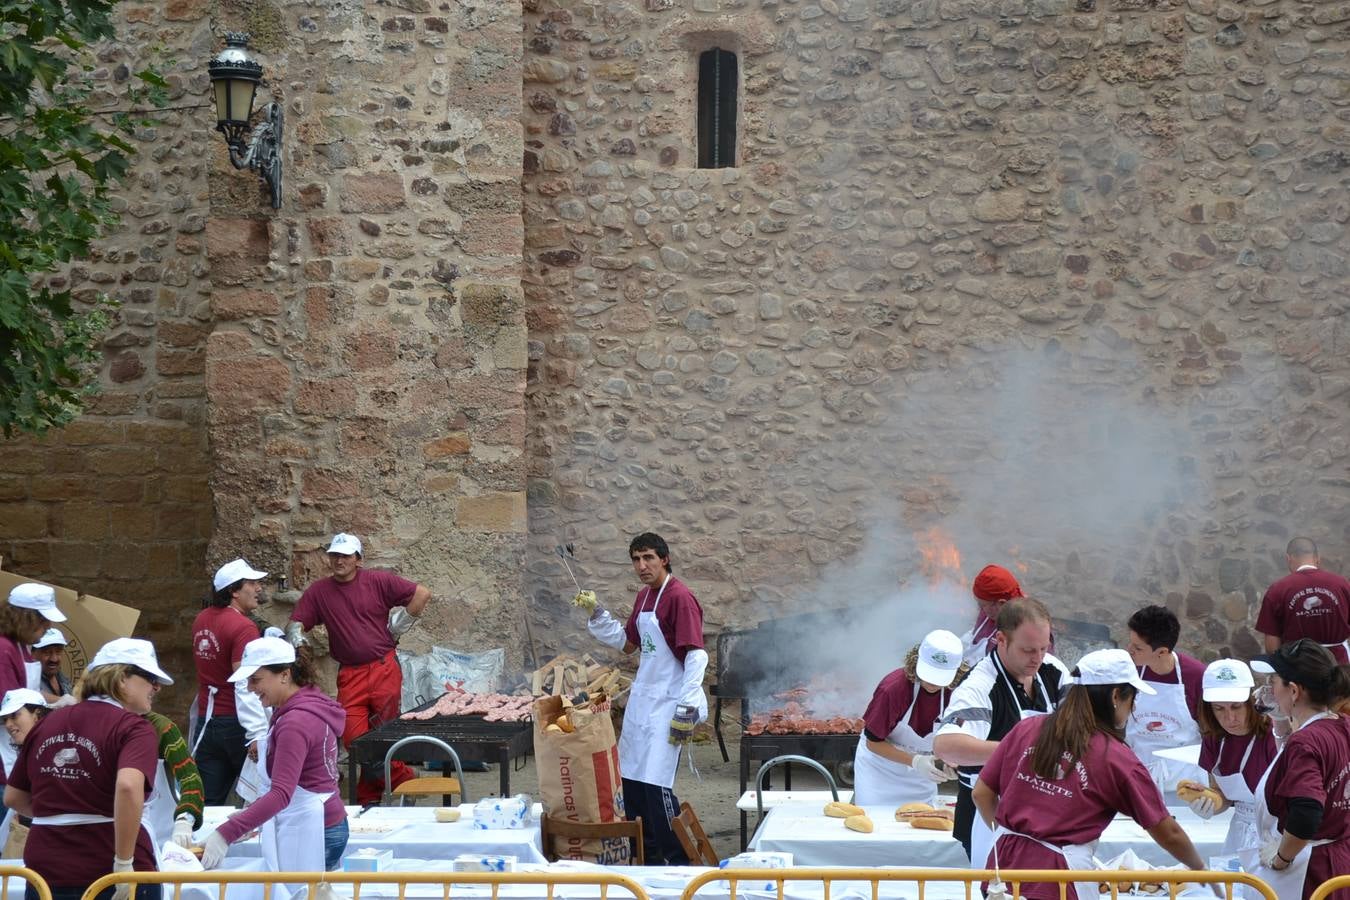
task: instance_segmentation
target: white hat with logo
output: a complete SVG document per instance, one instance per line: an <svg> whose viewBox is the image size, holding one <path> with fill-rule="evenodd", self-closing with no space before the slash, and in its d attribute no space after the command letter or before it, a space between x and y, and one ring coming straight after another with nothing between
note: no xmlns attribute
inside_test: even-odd
<svg viewBox="0 0 1350 900"><path fill-rule="evenodd" d="M353 555L362 556L362 544L359 538L354 535L346 533L338 533L333 538L326 552L344 555Z"/></svg>
<svg viewBox="0 0 1350 900"><path fill-rule="evenodd" d="M1142 693L1156 694L1156 690L1143 680L1130 656L1125 650L1113 648L1093 651L1084 655L1078 662L1076 683L1084 685L1111 685L1130 684Z"/></svg>
<svg viewBox="0 0 1350 900"><path fill-rule="evenodd" d="M50 708L42 694L37 691L25 688L18 688L6 692L0 702L0 720L11 715L25 706L33 705Z"/></svg>
<svg viewBox="0 0 1350 900"><path fill-rule="evenodd" d="M245 580L261 580L266 578L268 573L253 569L244 559L240 558L231 561L220 567L215 574L213 580L214 590L219 591L237 582Z"/></svg>
<svg viewBox="0 0 1350 900"><path fill-rule="evenodd" d="M35 610L41 613L49 622L64 622L68 618L57 607L54 588L47 585L29 582L17 585L11 590L8 599L11 606Z"/></svg>
<svg viewBox="0 0 1350 900"><path fill-rule="evenodd" d="M1255 685L1253 676L1250 669L1246 663L1235 659L1220 659L1208 664L1203 675L1202 686L1202 697L1205 702L1244 702L1248 700Z"/></svg>
<svg viewBox="0 0 1350 900"><path fill-rule="evenodd" d="M61 630L56 628L49 628L41 637L38 641L31 645L33 650L51 646L60 646L64 647L68 645L69 640Z"/></svg>
<svg viewBox="0 0 1350 900"><path fill-rule="evenodd" d="M247 643L244 648L239 667L229 678L230 682L245 681L261 667L271 665L285 665L295 662L296 658L295 648L286 639L275 637L260 637Z"/></svg>
<svg viewBox="0 0 1350 900"><path fill-rule="evenodd" d="M916 673L920 680L942 687L947 687L954 679L962 663L964 647L960 638L950 631L939 629L928 633L919 646Z"/></svg>
<svg viewBox="0 0 1350 900"><path fill-rule="evenodd" d="M117 638L106 643L98 651L89 665L87 671L106 665L121 664L133 666L153 676L163 685L173 685L173 680L159 667L155 650L150 641L136 638Z"/></svg>

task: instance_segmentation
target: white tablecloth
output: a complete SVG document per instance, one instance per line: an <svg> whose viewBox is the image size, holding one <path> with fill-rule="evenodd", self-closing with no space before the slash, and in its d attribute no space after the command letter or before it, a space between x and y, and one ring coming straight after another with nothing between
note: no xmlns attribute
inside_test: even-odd
<svg viewBox="0 0 1350 900"><path fill-rule="evenodd" d="M864 807L876 827L871 835L846 830L842 819L824 817L821 804L785 804L768 811L748 845L750 850L791 852L797 866L835 865L850 866L931 866L961 868L970 865L960 844L951 834L917 829L894 820L894 805ZM1151 839L1145 830L1131 820L1119 816L1105 829L1095 854L1102 861L1129 849L1154 866L1174 866L1177 862ZM1228 828L1231 810L1209 820L1200 819L1187 807L1168 807L1193 842L1202 860L1219 854Z"/></svg>

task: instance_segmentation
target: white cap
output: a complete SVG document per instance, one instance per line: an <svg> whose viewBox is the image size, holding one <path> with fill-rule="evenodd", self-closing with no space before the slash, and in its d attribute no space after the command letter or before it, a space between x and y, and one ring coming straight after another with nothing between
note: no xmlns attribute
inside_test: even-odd
<svg viewBox="0 0 1350 900"><path fill-rule="evenodd" d="M231 561L220 567L215 574L213 580L214 590L219 591L237 582L244 580L261 580L266 578L268 573L253 569L244 559L240 558Z"/></svg>
<svg viewBox="0 0 1350 900"><path fill-rule="evenodd" d="M6 692L0 702L0 718L4 718L16 712L24 706L32 705L50 708L42 694L37 691L25 688L18 688Z"/></svg>
<svg viewBox="0 0 1350 900"><path fill-rule="evenodd" d="M148 640L132 638L117 638L106 643L98 651L86 671L107 665L122 664L134 666L154 676L163 685L173 685L173 680L159 667L154 647Z"/></svg>
<svg viewBox="0 0 1350 900"><path fill-rule="evenodd" d="M1244 702L1248 700L1254 687L1254 679L1247 664L1236 659L1219 659L1206 666L1202 682L1202 699L1207 702Z"/></svg>
<svg viewBox="0 0 1350 900"><path fill-rule="evenodd" d="M56 628L49 628L41 637L38 641L31 645L33 649L37 649L50 646L60 646L65 647L70 641L61 630Z"/></svg>
<svg viewBox="0 0 1350 900"><path fill-rule="evenodd" d="M1111 685L1130 684L1142 693L1155 694L1155 689L1143 681L1129 654L1124 649L1104 649L1090 652L1082 657L1077 664L1078 676L1075 683L1086 685Z"/></svg>
<svg viewBox="0 0 1350 900"><path fill-rule="evenodd" d="M928 633L919 646L916 673L919 679L939 687L947 687L954 679L962 663L964 647L960 638L950 631L938 629Z"/></svg>
<svg viewBox="0 0 1350 900"><path fill-rule="evenodd" d="M231 682L245 681L260 667L270 665L282 665L293 663L296 659L295 648L283 638L269 637L261 637L248 642L244 648L239 667L228 679Z"/></svg>
<svg viewBox="0 0 1350 900"><path fill-rule="evenodd" d="M347 555L362 556L362 544L359 538L354 535L346 533L338 533L333 538L326 552Z"/></svg>
<svg viewBox="0 0 1350 900"><path fill-rule="evenodd" d="M40 612L45 618L52 622L65 622L67 617L57 608L54 587L36 583L24 583L16 586L11 590L8 600L11 606L30 609Z"/></svg>

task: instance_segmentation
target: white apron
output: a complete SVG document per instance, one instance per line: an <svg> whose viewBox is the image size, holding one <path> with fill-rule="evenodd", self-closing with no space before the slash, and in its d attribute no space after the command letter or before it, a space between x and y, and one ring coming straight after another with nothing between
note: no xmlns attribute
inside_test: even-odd
<svg viewBox="0 0 1350 900"><path fill-rule="evenodd" d="M13 768L19 749L10 739L7 733L0 737L0 764L3 764L6 781ZM12 824L17 814L14 810L6 810L3 822L0 822L0 848L3 848L8 840Z"/></svg>
<svg viewBox="0 0 1350 900"><path fill-rule="evenodd" d="M168 782L164 759L157 760L154 784L151 792L144 804L141 819L142 826L149 834L154 851L157 870L161 866L161 853L163 845L172 840L175 812L177 802Z"/></svg>
<svg viewBox="0 0 1350 900"><path fill-rule="evenodd" d="M261 826L259 835L260 847L267 870L275 872L325 872L324 803L331 794L311 792L297 784L289 804L276 815ZM273 884L273 900L287 900L303 895L307 886L300 884L291 885ZM266 758L260 750L257 768L262 794L270 790L271 782L266 766Z"/></svg>
<svg viewBox="0 0 1350 900"><path fill-rule="evenodd" d="M1276 761L1283 752L1282 746L1258 783L1255 793L1257 842L1254 848L1239 848L1239 855L1244 871L1263 880L1269 885L1280 900L1301 900L1306 872L1313 848L1331 842L1326 840L1309 841L1285 869L1277 871L1262 865L1260 859L1262 848L1268 842L1282 836L1277 820L1269 811L1265 799L1267 779ZM1299 726L1300 730L1318 719L1332 717L1325 712L1314 716ZM1260 897L1255 892L1249 892L1248 897Z"/></svg>
<svg viewBox="0 0 1350 900"><path fill-rule="evenodd" d="M26 688L41 692L42 685L41 672L41 663L37 661L25 661L24 666L26 678Z"/></svg>
<svg viewBox="0 0 1350 900"><path fill-rule="evenodd" d="M1068 870L1094 870L1096 866L1094 859L1097 842L1078 845L1055 845L1034 837L1010 830L1004 826L996 824L990 846L1004 835L1018 836L1034 842L1062 856ZM1099 900L1098 881L1088 882L1077 882L1073 884L1078 900ZM989 868L987 858L985 863L976 864L976 868ZM982 823L984 818L977 811L976 819Z"/></svg>
<svg viewBox="0 0 1350 900"><path fill-rule="evenodd" d="M854 804L900 804L910 802L924 802L935 804L938 793L936 784L909 766L885 758L868 747L866 735L862 734L859 739L854 762ZM915 754L931 754L933 733L921 738L909 723L923 687L916 680L911 705L893 730L884 740L906 753ZM939 701L945 708L945 698Z"/></svg>
<svg viewBox="0 0 1350 900"><path fill-rule="evenodd" d="M667 575L656 595L652 611L638 613L636 624L639 638L640 658L636 677L631 687L618 748L622 777L670 789L674 783L681 748L669 742L670 724L680 700L675 696L683 677L683 667L669 648L657 622L656 613L662 593L671 576Z"/></svg>
<svg viewBox="0 0 1350 900"><path fill-rule="evenodd" d="M197 713L199 698L194 696L188 715L189 725L189 735L191 735L191 752L195 759L198 747L204 735L207 726L213 717L215 697L218 688L214 686L209 686L206 707L204 715L199 722Z"/></svg>
<svg viewBox="0 0 1350 900"><path fill-rule="evenodd" d="M1250 847L1260 850L1260 839L1256 824L1256 797L1247 784L1244 772L1258 737L1253 735L1241 760L1236 773L1231 775L1218 775L1218 761L1211 772L1214 783L1227 800L1233 804L1233 815L1222 849L1223 854L1237 854L1240 850ZM1224 739L1219 742L1218 758L1222 759Z"/></svg>
<svg viewBox="0 0 1350 900"><path fill-rule="evenodd" d="M978 866L988 859L994 840L994 834L984 822L983 817L976 808L971 829L971 864ZM1043 682L1038 671L1036 677L1036 683L1046 700L1047 710L1021 709L1019 717L1023 720L1047 714L1056 706ZM1020 706L1016 690L1000 663L997 667L1001 680L1012 696L1015 706ZM974 785L973 781L967 786L973 789Z"/></svg>
<svg viewBox="0 0 1350 900"><path fill-rule="evenodd" d="M1149 685L1157 692L1153 696L1139 692L1135 698L1135 706L1127 727L1127 743L1143 763L1161 792L1175 791L1178 781L1185 779L1207 784L1207 774L1197 766L1153 756L1154 751L1201 743L1201 736L1187 703L1181 660L1177 657L1175 666L1176 684L1149 681ZM1144 675L1144 667L1140 667L1140 676Z"/></svg>
<svg viewBox="0 0 1350 900"><path fill-rule="evenodd" d="M996 623L981 614L974 627L960 637L964 645L963 662L973 668L989 653L988 641L996 632Z"/></svg>

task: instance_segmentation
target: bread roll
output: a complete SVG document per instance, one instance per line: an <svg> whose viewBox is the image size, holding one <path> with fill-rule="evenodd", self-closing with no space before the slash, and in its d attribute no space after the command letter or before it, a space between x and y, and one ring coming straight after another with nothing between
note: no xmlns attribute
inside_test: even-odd
<svg viewBox="0 0 1350 900"><path fill-rule="evenodd" d="M931 813L935 811L935 807L927 803L921 802L912 802L901 805L895 812L895 817L897 821L902 821L913 817L917 814Z"/></svg>
<svg viewBox="0 0 1350 900"><path fill-rule="evenodd" d="M865 815L865 811L860 807L852 804L835 801L831 801L824 806L824 814L829 817L838 818L847 818L851 816Z"/></svg>
<svg viewBox="0 0 1350 900"><path fill-rule="evenodd" d="M1177 785L1176 792L1179 798L1185 802L1189 803L1202 797L1207 797L1213 801L1216 806L1222 806L1224 799L1219 792L1192 781L1182 780Z"/></svg>
<svg viewBox="0 0 1350 900"><path fill-rule="evenodd" d="M434 818L437 823L451 823L459 821L461 817L461 811L456 808L437 808L434 812Z"/></svg>
<svg viewBox="0 0 1350 900"><path fill-rule="evenodd" d="M954 822L952 818L945 817L934 815L929 816L917 816L908 820L912 828L952 832L954 827Z"/></svg>
<svg viewBox="0 0 1350 900"><path fill-rule="evenodd" d="M564 733L573 733L575 730L574 726L567 715L563 715L558 717L555 723Z"/></svg>
<svg viewBox="0 0 1350 900"><path fill-rule="evenodd" d="M844 821L845 827L851 830L863 833L872 833L874 829L874 824L870 818L864 814L857 814L846 817Z"/></svg>
<svg viewBox="0 0 1350 900"><path fill-rule="evenodd" d="M551 733L558 734L564 733L562 729L556 724L549 724L545 729L547 733Z"/></svg>

